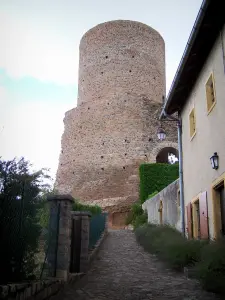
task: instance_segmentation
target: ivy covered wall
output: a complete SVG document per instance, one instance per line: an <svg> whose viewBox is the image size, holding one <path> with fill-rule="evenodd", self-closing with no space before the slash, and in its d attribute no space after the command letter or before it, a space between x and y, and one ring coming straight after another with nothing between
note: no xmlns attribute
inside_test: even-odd
<svg viewBox="0 0 225 300"><path fill-rule="evenodd" d="M143 204L148 197L148 196L156 191L159 192L179 177L179 166L176 162L176 164L152 163L154 164L144 164L140 165L139 171L140 181L140 200Z"/></svg>

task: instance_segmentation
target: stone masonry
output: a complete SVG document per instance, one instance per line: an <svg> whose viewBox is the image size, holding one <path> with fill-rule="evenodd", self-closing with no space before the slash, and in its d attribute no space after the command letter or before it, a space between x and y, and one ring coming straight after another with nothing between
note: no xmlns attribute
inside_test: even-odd
<svg viewBox="0 0 225 300"><path fill-rule="evenodd" d="M111 221L113 225L112 213L117 213L117 219L121 219L118 213L126 215L132 203L138 200L139 180L138 169L141 162L156 162L156 157L160 150L166 147L177 148L177 133L174 122L169 122L166 127L167 137L166 141L159 142L156 135L159 124L158 118L162 105L162 99L165 94L165 47L164 42L160 34L150 27L139 22L119 20L100 24L88 31L81 40L80 48L78 103L77 107L67 112L64 119L65 128L62 138L62 146L56 179L55 188L62 194L68 193L86 203L97 204L107 211L111 213Z"/></svg>

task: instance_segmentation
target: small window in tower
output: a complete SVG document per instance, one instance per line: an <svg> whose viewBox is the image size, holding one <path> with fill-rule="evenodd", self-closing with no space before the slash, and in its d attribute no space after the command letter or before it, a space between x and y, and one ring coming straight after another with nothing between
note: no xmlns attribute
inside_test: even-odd
<svg viewBox="0 0 225 300"><path fill-rule="evenodd" d="M127 156L127 153L125 153L125 156Z"/></svg>
<svg viewBox="0 0 225 300"><path fill-rule="evenodd" d="M90 107L88 107L88 110L90 110Z"/></svg>
<svg viewBox="0 0 225 300"><path fill-rule="evenodd" d="M104 170L104 168L101 168L101 170Z"/></svg>
<svg viewBox="0 0 225 300"><path fill-rule="evenodd" d="M105 56L106 60L108 57L109 56Z"/></svg>
<svg viewBox="0 0 225 300"><path fill-rule="evenodd" d="M134 55L131 57L134 58Z"/></svg>
<svg viewBox="0 0 225 300"><path fill-rule="evenodd" d="M105 158L103 157L105 156L101 156L101 159Z"/></svg>
<svg viewBox="0 0 225 300"><path fill-rule="evenodd" d="M149 142L152 141L152 138L149 138L148 140Z"/></svg>
<svg viewBox="0 0 225 300"><path fill-rule="evenodd" d="M131 70L128 71L131 72Z"/></svg>
<svg viewBox="0 0 225 300"><path fill-rule="evenodd" d="M123 169L125 169L125 166L123 166Z"/></svg>
<svg viewBox="0 0 225 300"><path fill-rule="evenodd" d="M103 74L103 72L100 73Z"/></svg>
<svg viewBox="0 0 225 300"><path fill-rule="evenodd" d="M102 145L106 144L104 143L103 141Z"/></svg>
<svg viewBox="0 0 225 300"><path fill-rule="evenodd" d="M207 81L206 86L206 91L207 105L207 109L208 113L210 112L215 105L216 103L215 92L215 88L214 83L213 74L210 74L210 75Z"/></svg>

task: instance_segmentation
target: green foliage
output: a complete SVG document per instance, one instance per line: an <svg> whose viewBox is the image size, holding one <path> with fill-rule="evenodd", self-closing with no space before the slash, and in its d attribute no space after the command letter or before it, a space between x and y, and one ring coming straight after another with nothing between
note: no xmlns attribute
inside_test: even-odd
<svg viewBox="0 0 225 300"><path fill-rule="evenodd" d="M133 220L132 224L134 228L135 229L136 229L141 226L145 224L147 224L148 218L148 216L146 212L144 212L140 215L137 215Z"/></svg>
<svg viewBox="0 0 225 300"><path fill-rule="evenodd" d="M131 212L128 216L126 221L126 225L132 224L134 227L135 228L136 228L146 223L147 223L148 218L147 213L144 212L142 208L142 204L139 202L135 203L131 206Z"/></svg>
<svg viewBox="0 0 225 300"><path fill-rule="evenodd" d="M225 284L224 286L225 280L225 243L224 239L219 241L216 241L209 244L202 249L200 261L196 264L194 269L194 273L196 277L201 283L204 288L209 291L218 293L225 294Z"/></svg>
<svg viewBox="0 0 225 300"><path fill-rule="evenodd" d="M146 251L157 254L161 259L165 261L168 265L174 269L179 270L183 270L183 268L189 266L193 266L196 262L200 260L201 250L206 242L195 240L190 241L183 237L180 232L170 226L166 226L150 225L149 224L142 227L137 228L136 232L136 237L138 242L143 246Z"/></svg>
<svg viewBox="0 0 225 300"><path fill-rule="evenodd" d="M136 202L138 203L135 203L131 206L131 210L134 217L138 216L143 214L143 211L142 206L140 202Z"/></svg>
<svg viewBox="0 0 225 300"><path fill-rule="evenodd" d="M133 215L131 211L130 211L126 219L125 224L127 225L132 224L133 219Z"/></svg>
<svg viewBox="0 0 225 300"><path fill-rule="evenodd" d="M39 222L38 222L40 226L44 229L48 229L50 214L50 207L47 198L51 195L56 195L57 193L58 192L54 189L50 188L45 188L40 195L39 206L38 215L37 215Z"/></svg>
<svg viewBox="0 0 225 300"><path fill-rule="evenodd" d="M179 165L177 164L170 164L156 163L154 164L144 164L140 165L139 171L140 179L140 200L143 204L148 197L148 196L155 192L155 191L159 191L159 192L179 177Z"/></svg>
<svg viewBox="0 0 225 300"><path fill-rule="evenodd" d="M153 194L148 195L147 199L151 199L152 198L160 192L156 191L152 193Z"/></svg>
<svg viewBox="0 0 225 300"><path fill-rule="evenodd" d="M5 246L0 248L0 263L1 267L0 278L0 283L14 282L32 278L35 267L35 255L38 250L38 243L41 230L39 213L41 206L41 198L45 190L50 188L46 182L49 178L44 169L37 172L32 172L30 163L23 158L19 160L4 161L0 159L0 225L1 245Z"/></svg>
<svg viewBox="0 0 225 300"><path fill-rule="evenodd" d="M191 271L192 276L200 281L204 289L213 292L225 295L225 284L225 240L223 239L216 241L187 240L182 234L175 229L169 226L163 226L148 224L143 225L145 226L138 227L135 231L136 239L143 247L147 251L155 254L172 268L176 270L183 270L184 267L188 267Z"/></svg>
<svg viewBox="0 0 225 300"><path fill-rule="evenodd" d="M96 205L86 205L78 202L80 201L76 200L75 201L73 204L73 211L87 211L91 212L92 216L93 215L101 214L102 212L102 211L101 207L100 207Z"/></svg>

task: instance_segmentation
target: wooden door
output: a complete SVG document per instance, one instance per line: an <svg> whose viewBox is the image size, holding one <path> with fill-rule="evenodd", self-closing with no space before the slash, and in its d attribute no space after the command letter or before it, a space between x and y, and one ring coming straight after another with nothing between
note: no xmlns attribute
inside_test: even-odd
<svg viewBox="0 0 225 300"><path fill-rule="evenodd" d="M192 204L190 203L186 206L187 216L187 227L188 237L190 240L193 236L192 218Z"/></svg>
<svg viewBox="0 0 225 300"><path fill-rule="evenodd" d="M209 233L208 216L208 211L207 198L207 194L206 192L202 192L199 198L199 205L200 223L200 238L203 239L208 239L209 237Z"/></svg>
<svg viewBox="0 0 225 300"><path fill-rule="evenodd" d="M221 218L221 231L222 235L225 235L225 193L224 186L223 186L219 188L220 196L220 202Z"/></svg>

